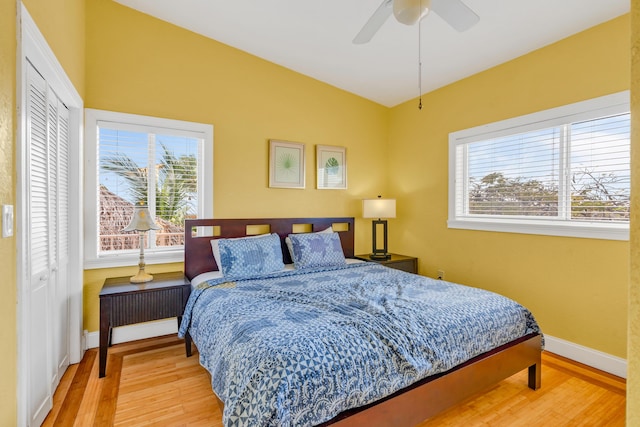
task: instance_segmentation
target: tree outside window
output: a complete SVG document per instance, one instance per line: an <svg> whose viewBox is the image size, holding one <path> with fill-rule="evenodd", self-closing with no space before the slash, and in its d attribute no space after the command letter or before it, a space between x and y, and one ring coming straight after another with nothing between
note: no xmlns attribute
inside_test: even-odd
<svg viewBox="0 0 640 427"><path fill-rule="evenodd" d="M146 242L146 247L159 247L180 246L184 245L184 219L197 217L198 190L197 173L197 151L199 140L190 138L100 128L100 135L100 251L114 251L138 249L137 235L121 232L131 219L134 205L140 203L148 204L160 229L149 234L151 240Z"/></svg>
<svg viewBox="0 0 640 427"><path fill-rule="evenodd" d="M449 227L480 230L619 239L627 239L630 214L630 120L628 92L611 95L457 132L450 134Z"/></svg>

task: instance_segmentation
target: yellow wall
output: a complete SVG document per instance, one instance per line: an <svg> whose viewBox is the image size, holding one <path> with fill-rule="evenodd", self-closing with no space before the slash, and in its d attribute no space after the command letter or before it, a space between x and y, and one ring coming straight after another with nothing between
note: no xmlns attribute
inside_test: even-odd
<svg viewBox="0 0 640 427"><path fill-rule="evenodd" d="M624 16L423 96L423 110L417 110L417 100L392 108L390 124L390 184L398 200L398 217L389 240L393 251L420 256L420 274L435 276L437 269L444 270L446 279L492 290L514 298L531 309L547 334L624 358L626 354L626 315L629 261L629 242L553 237L448 229L446 224L448 212L448 133L624 90L629 89L629 16Z"/></svg>
<svg viewBox="0 0 640 427"><path fill-rule="evenodd" d="M16 172L15 168L16 126L16 57L17 53L16 22L17 9L16 2L12 0L0 0L0 204L16 205ZM84 0L32 0L25 3L29 11L46 38L80 94L84 91ZM0 322L3 326L0 330L0 376L2 383L0 390L0 425L6 426L17 425L17 359L17 339L16 306L17 298L16 275L16 238L0 238L0 268L5 286L0 301ZM16 230L26 225L16 222ZM15 211L15 217L19 218L19 212Z"/></svg>
<svg viewBox="0 0 640 427"><path fill-rule="evenodd" d="M360 216L360 199L387 193L387 176L386 146L388 131L388 109L379 105L224 45L106 0L93 0L87 3L86 107L214 124L214 216L219 217L253 217ZM306 143L306 190L268 189L268 139L280 139ZM316 144L345 146L347 150L348 190L315 190L315 148ZM120 273L110 270L85 270L85 330L98 330L98 293L104 278ZM369 249L370 230L364 220L355 226L359 232L355 248L365 252ZM147 266L151 273L168 267Z"/></svg>
<svg viewBox="0 0 640 427"><path fill-rule="evenodd" d="M631 245L631 268L629 294L629 307L628 350L627 354L628 362L627 397L627 426L640 426L640 191L636 190L632 192ZM640 2L635 1L631 3L631 99L632 123L632 169L632 188L636 189L640 188Z"/></svg>
<svg viewBox="0 0 640 427"><path fill-rule="evenodd" d="M85 0L22 0L53 52L81 97L84 98L85 78L85 71L84 67L85 57Z"/></svg>
<svg viewBox="0 0 640 427"><path fill-rule="evenodd" d="M0 0L0 204L15 204L15 173L14 168L15 112L16 28L16 9L15 2L10 0ZM15 238L0 238L0 270L3 276L3 294L0 300L0 344L0 376L2 383L0 390L0 425L12 426L16 424L17 416L17 403L16 394L17 380L16 369L17 363L16 306L17 290L15 284L16 271Z"/></svg>

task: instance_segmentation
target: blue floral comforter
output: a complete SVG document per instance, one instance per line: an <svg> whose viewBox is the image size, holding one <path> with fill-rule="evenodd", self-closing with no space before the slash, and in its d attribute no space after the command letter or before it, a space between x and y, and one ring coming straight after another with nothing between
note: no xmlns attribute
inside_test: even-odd
<svg viewBox="0 0 640 427"><path fill-rule="evenodd" d="M372 263L362 263L340 268L279 273L264 277L233 282L211 281L194 289L187 305L179 333L182 337L188 329L200 353L200 362L211 374L213 390L224 403L223 421L225 426L311 426L328 420L345 410L371 403L427 376L442 372L496 347L540 329L529 311L508 298L486 291L411 274Z"/></svg>

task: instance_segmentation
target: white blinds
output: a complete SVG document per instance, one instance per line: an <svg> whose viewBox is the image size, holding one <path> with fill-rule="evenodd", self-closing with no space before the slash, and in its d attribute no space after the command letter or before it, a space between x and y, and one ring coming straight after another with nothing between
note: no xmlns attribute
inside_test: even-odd
<svg viewBox="0 0 640 427"><path fill-rule="evenodd" d="M571 206L571 218L579 220L620 221L629 221L630 199L630 115L628 113L571 124L570 130Z"/></svg>
<svg viewBox="0 0 640 427"><path fill-rule="evenodd" d="M137 235L122 232L131 219L134 203L146 203L161 230L150 232L146 244L149 248L183 245L184 219L196 217L198 209L198 172L199 152L204 140L202 135L195 132L173 129L156 128L147 126L98 121L98 148L100 211L99 224L100 252L130 250L138 248Z"/></svg>
<svg viewBox="0 0 640 427"><path fill-rule="evenodd" d="M495 215L556 216L558 211L558 186L560 157L558 151L560 145L561 129L555 127L538 131L471 143L468 148L468 212L472 214Z"/></svg>
<svg viewBox="0 0 640 427"><path fill-rule="evenodd" d="M456 157L467 167L459 171L457 179L463 180L465 189L456 200L458 212L472 216L530 217L590 221L629 221L630 175L630 113L625 113L529 131L521 134L504 136L457 145Z"/></svg>

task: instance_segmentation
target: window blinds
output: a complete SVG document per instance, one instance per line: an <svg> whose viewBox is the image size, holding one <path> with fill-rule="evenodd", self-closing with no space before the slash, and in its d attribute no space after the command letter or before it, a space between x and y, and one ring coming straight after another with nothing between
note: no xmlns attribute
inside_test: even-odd
<svg viewBox="0 0 640 427"><path fill-rule="evenodd" d="M203 136L197 132L100 121L98 125L98 146L100 213L99 223L100 251L115 251L136 249L138 245L137 235L122 232L131 219L134 204L141 203L147 204L160 230L150 233L145 246L152 248L182 246L184 235L184 218L196 218L198 209L198 165L200 148L203 142Z"/></svg>
<svg viewBox="0 0 640 427"><path fill-rule="evenodd" d="M468 214L491 215L556 216L558 211L558 189L560 157L558 151L560 143L561 129L555 128L471 143L468 148Z"/></svg>
<svg viewBox="0 0 640 427"><path fill-rule="evenodd" d="M621 221L629 221L630 201L630 113L571 124L570 154L571 218L576 220Z"/></svg>
<svg viewBox="0 0 640 427"><path fill-rule="evenodd" d="M625 113L541 129L462 144L457 147L457 157L466 167L459 171L457 179L464 181L464 190L456 200L458 211L470 216L499 216L547 218L584 221L620 221L625 222L629 220L630 192L630 113Z"/></svg>

